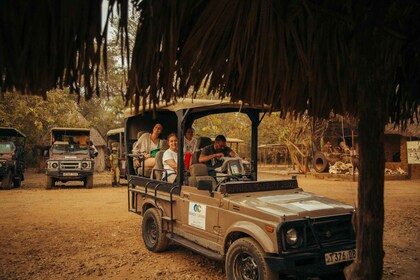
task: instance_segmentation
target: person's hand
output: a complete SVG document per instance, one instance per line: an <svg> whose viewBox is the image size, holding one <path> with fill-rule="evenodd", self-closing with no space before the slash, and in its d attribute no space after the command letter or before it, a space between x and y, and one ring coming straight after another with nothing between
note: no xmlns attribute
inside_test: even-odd
<svg viewBox="0 0 420 280"><path fill-rule="evenodd" d="M222 153L217 153L216 152L215 157L220 158L224 156L224 154Z"/></svg>
<svg viewBox="0 0 420 280"><path fill-rule="evenodd" d="M150 158L151 156L151 154L145 154L144 157L146 159Z"/></svg>
<svg viewBox="0 0 420 280"><path fill-rule="evenodd" d="M140 163L138 159L135 159L134 161L134 165L136 168L140 166Z"/></svg>

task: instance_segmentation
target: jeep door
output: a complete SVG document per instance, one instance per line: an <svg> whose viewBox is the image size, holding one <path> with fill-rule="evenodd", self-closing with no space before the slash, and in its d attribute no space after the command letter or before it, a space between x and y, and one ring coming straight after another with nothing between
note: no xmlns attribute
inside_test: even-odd
<svg viewBox="0 0 420 280"><path fill-rule="evenodd" d="M181 228L183 232L187 234L186 238L203 246L215 250L214 246L217 246L218 236L220 235L219 224L219 216L220 196L212 197L208 191L204 190L198 190L194 187L182 186L182 190L180 195L181 201Z"/></svg>

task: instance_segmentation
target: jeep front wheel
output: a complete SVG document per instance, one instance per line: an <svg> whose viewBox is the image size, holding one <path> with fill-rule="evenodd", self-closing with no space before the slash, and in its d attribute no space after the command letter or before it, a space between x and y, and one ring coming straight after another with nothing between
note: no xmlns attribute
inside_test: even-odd
<svg viewBox="0 0 420 280"><path fill-rule="evenodd" d="M2 189L11 189L12 174L10 170L7 174L6 173L2 179L2 183L1 185Z"/></svg>
<svg viewBox="0 0 420 280"><path fill-rule="evenodd" d="M48 190L52 189L54 187L55 183L53 178L48 176L46 178L46 184L45 188Z"/></svg>
<svg viewBox="0 0 420 280"><path fill-rule="evenodd" d="M84 182L84 187L89 189L93 188L93 175L91 175L87 177Z"/></svg>
<svg viewBox="0 0 420 280"><path fill-rule="evenodd" d="M252 238L242 238L237 240L229 247L226 258L225 267L227 278L236 280L239 279L267 280L278 279L276 276L268 266L264 258L264 252L260 245Z"/></svg>
<svg viewBox="0 0 420 280"><path fill-rule="evenodd" d="M148 250L155 252L160 252L166 250L167 246L168 246L169 240L166 236L166 232L163 231L163 227L161 215L156 208L149 208L145 213L142 222L142 234L143 240Z"/></svg>

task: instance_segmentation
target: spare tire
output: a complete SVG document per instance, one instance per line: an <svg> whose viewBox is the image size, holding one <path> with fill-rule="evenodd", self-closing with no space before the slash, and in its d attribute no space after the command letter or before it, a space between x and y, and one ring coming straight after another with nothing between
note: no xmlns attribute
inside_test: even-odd
<svg viewBox="0 0 420 280"><path fill-rule="evenodd" d="M316 172L320 173L328 171L329 167L329 163L327 159L323 153L318 151L315 154L312 161L313 166Z"/></svg>

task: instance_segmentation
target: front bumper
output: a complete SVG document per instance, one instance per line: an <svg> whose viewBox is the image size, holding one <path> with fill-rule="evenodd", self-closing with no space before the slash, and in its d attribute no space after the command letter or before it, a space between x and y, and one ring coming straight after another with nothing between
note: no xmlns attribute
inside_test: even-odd
<svg viewBox="0 0 420 280"><path fill-rule="evenodd" d="M342 262L330 265L326 265L325 260L325 254L331 252L355 249L355 244L350 244L337 246L320 249L315 252L302 252L284 255L271 255L264 257L268 265L273 271L281 273L302 276L320 276L332 274L342 271L347 266L353 262L351 261Z"/></svg>
<svg viewBox="0 0 420 280"><path fill-rule="evenodd" d="M80 171L82 170L66 171L48 171L47 169L46 175L59 181L80 181L85 179L88 177L93 175L93 171L92 170L86 171L87 170Z"/></svg>

